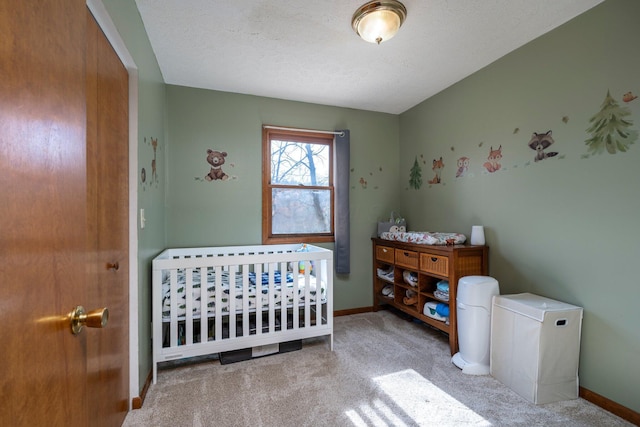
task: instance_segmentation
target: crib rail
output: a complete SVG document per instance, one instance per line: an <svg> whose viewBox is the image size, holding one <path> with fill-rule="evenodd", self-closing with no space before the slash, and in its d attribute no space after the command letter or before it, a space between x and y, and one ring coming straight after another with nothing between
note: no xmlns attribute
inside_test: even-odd
<svg viewBox="0 0 640 427"><path fill-rule="evenodd" d="M153 383L157 381L157 364L166 361L272 344L317 336L328 335L332 350L333 314L333 255L330 250L308 245L307 252L299 252L300 245L264 245L239 247L168 249L154 259L152 276L153 326Z"/></svg>

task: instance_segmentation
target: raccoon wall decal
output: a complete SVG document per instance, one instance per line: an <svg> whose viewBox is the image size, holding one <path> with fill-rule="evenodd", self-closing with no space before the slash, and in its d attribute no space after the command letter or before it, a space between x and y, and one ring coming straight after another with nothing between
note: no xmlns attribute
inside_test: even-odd
<svg viewBox="0 0 640 427"><path fill-rule="evenodd" d="M551 152L545 153L544 149L545 150L555 142L552 136L552 131L550 130L545 133L538 133L534 132L531 139L528 144L529 147L536 152L535 156L534 161L537 162L546 158L557 156L558 152Z"/></svg>

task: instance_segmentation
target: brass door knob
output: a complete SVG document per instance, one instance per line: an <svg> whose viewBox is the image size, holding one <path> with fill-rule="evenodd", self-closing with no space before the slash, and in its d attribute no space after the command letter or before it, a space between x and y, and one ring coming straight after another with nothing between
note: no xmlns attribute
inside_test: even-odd
<svg viewBox="0 0 640 427"><path fill-rule="evenodd" d="M96 309L89 312L86 312L83 306L76 306L69 314L71 330L72 334L75 335L79 334L85 326L93 328L102 328L106 326L109 316L109 312L107 308Z"/></svg>

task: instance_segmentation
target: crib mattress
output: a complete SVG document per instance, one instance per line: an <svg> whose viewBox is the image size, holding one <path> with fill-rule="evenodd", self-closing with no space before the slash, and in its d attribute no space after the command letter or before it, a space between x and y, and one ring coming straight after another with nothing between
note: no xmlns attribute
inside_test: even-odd
<svg viewBox="0 0 640 427"><path fill-rule="evenodd" d="M384 232L380 235L381 239L410 243L430 245L439 245L462 244L466 241L465 235L457 233L427 232L417 231L409 231L407 232Z"/></svg>
<svg viewBox="0 0 640 427"><path fill-rule="evenodd" d="M228 315L230 310L230 278L231 274L227 271L221 272L221 286L216 286L216 272L212 269L207 270L207 309L209 318L215 314L216 308L220 309L223 315ZM287 307L293 306L294 301L295 285L297 283L298 302L304 302L306 291L306 278L304 274L299 275L287 272L283 290L282 276L280 271L274 271L273 289L274 307L281 307L284 294ZM248 275L249 282L247 298L250 311L255 312L260 300L261 310L269 308L269 273L265 272L261 273L260 288L261 299L257 296L256 274L251 271ZM181 268L177 273L177 319L185 319L187 302L186 295L187 272ZM193 318L201 318L201 274L199 268L192 271ZM162 292L162 309L163 321L169 321L171 310L171 278L168 274L163 277ZM242 313L244 295L243 290L243 273L236 273L234 278L235 312ZM309 274L309 294L311 302L316 302L317 294L316 277ZM326 302L326 291L324 283L320 287L320 297L322 303ZM221 290L220 301L220 307L216 307L216 292Z"/></svg>

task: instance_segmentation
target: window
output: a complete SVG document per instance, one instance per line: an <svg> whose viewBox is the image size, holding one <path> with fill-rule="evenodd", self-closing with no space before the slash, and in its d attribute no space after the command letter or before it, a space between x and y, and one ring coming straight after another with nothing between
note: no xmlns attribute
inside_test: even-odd
<svg viewBox="0 0 640 427"><path fill-rule="evenodd" d="M312 131L275 129L263 126L263 186L262 223L263 243L331 242L334 240L334 196L333 173L333 151L334 135L325 133L317 133Z"/></svg>

